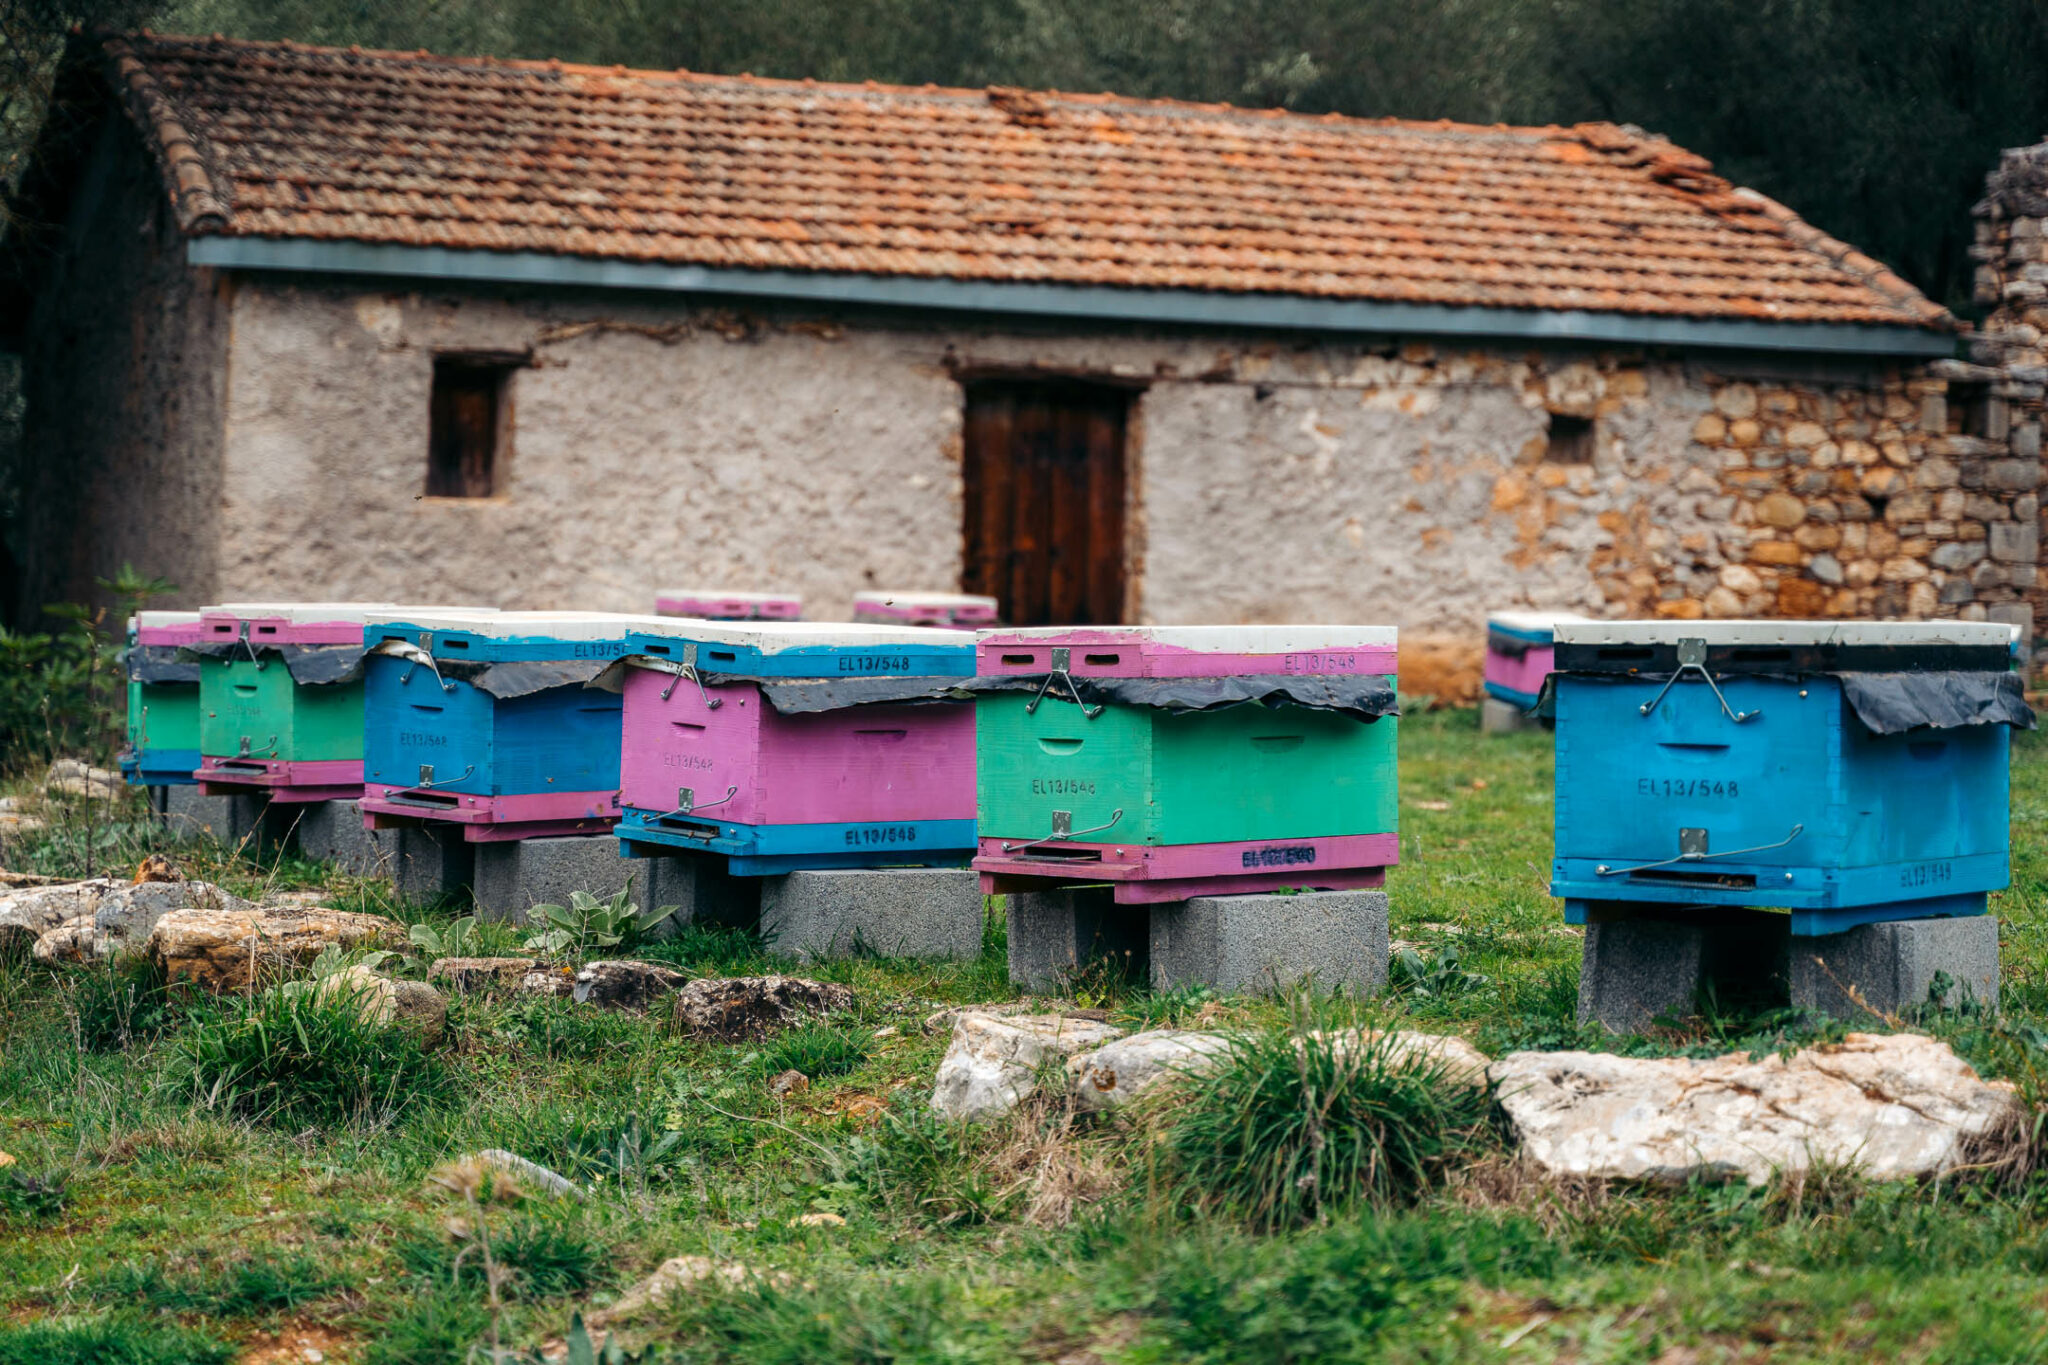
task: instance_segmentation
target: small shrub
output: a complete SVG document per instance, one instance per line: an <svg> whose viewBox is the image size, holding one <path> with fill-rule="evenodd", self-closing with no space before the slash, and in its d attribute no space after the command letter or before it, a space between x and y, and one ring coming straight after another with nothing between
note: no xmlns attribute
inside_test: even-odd
<svg viewBox="0 0 2048 1365"><path fill-rule="evenodd" d="M128 1314L84 1320L47 1320L23 1326L0 1326L0 1365L224 1365L236 1355L236 1349L210 1335L173 1324L144 1320Z"/></svg>
<svg viewBox="0 0 2048 1365"><path fill-rule="evenodd" d="M1446 943L1432 955L1425 956L1413 947L1405 947L1393 954L1390 964L1390 984L1395 991L1426 1000L1449 999L1472 993L1485 985L1489 977L1465 970L1458 948Z"/></svg>
<svg viewBox="0 0 2048 1365"><path fill-rule="evenodd" d="M1388 1038L1362 1043L1353 1035L1274 1032L1238 1040L1223 1063L1198 1086L1182 1088L1164 1117L1164 1149L1171 1168L1198 1202L1209 1203L1266 1230L1314 1222L1355 1201L1395 1202L1434 1184L1450 1160L1476 1145L1487 1109L1483 1091L1447 1081L1443 1065L1403 1061L1393 1056Z"/></svg>
<svg viewBox="0 0 2048 1365"><path fill-rule="evenodd" d="M844 1075L855 1070L867 1060L873 1045L870 1036L820 1023L812 1023L782 1033L767 1043L755 1057L756 1068L764 1075L772 1076L788 1070L796 1070L813 1079Z"/></svg>
<svg viewBox="0 0 2048 1365"><path fill-rule="evenodd" d="M70 1194L68 1177L61 1173L30 1174L13 1167L0 1172L0 1222L25 1223L48 1221L59 1215L67 1205Z"/></svg>
<svg viewBox="0 0 2048 1365"><path fill-rule="evenodd" d="M177 1038L177 1062L198 1101L249 1119L284 1126L390 1120L412 1108L441 1101L452 1089L447 1071L413 1030L367 1022L355 1001L338 992L328 996L271 991L220 1006L210 1017L201 1017Z"/></svg>
<svg viewBox="0 0 2048 1365"><path fill-rule="evenodd" d="M144 954L129 954L105 963L95 963L66 973L62 979L65 1002L76 1029L79 1044L91 1052L122 1051L137 1042L150 1042L176 1026L180 1013L176 999L169 991L161 967Z"/></svg>
<svg viewBox="0 0 2048 1365"><path fill-rule="evenodd" d="M362 1353L362 1365L449 1365L469 1359L468 1349L490 1330L490 1313L481 1302L471 1297L438 1290L409 1296L398 1315L377 1325Z"/></svg>
<svg viewBox="0 0 2048 1365"><path fill-rule="evenodd" d="M570 1117L560 1134L533 1148L536 1160L574 1179L611 1178L643 1188L650 1182L668 1179L674 1172L683 1135L646 1122L637 1114L622 1120L612 1117L592 1121L578 1115Z"/></svg>
<svg viewBox="0 0 2048 1365"><path fill-rule="evenodd" d="M119 1267L106 1275L95 1288L96 1296L177 1312L195 1312L208 1316L237 1317L290 1309L324 1297L343 1286L340 1276L306 1255L262 1252L243 1260L183 1274L169 1272L152 1260Z"/></svg>
<svg viewBox="0 0 2048 1365"><path fill-rule="evenodd" d="M493 1217L489 1230L491 1257L504 1280L500 1291L529 1299L584 1293L603 1280L606 1249L580 1225L567 1219L536 1215ZM443 1237L416 1235L399 1241L395 1248L401 1262L414 1274L437 1286L458 1286L482 1291L486 1282L485 1264L473 1229L465 1227L462 1234Z"/></svg>
<svg viewBox="0 0 2048 1365"><path fill-rule="evenodd" d="M632 906L630 884L605 901L580 890L572 892L569 906L542 904L531 907L530 920L544 927L526 940L527 949L547 956L575 962L596 949L630 950L637 941L676 912L675 904L641 913Z"/></svg>

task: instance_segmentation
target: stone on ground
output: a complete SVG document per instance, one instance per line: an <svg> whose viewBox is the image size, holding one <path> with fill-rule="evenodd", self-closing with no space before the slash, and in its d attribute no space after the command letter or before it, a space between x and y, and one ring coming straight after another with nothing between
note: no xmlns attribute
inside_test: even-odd
<svg viewBox="0 0 2048 1365"><path fill-rule="evenodd" d="M156 924L168 913L186 908L251 910L256 907L211 884L193 881L153 881L134 884L113 884L93 895L92 904L42 934L35 943L34 956L44 962L81 961L91 957L110 958L142 950ZM86 898L82 893L73 903L83 906Z"/></svg>
<svg viewBox="0 0 2048 1365"><path fill-rule="evenodd" d="M575 973L567 967L538 967L526 973L519 981L519 989L521 993L564 998L572 997L576 988Z"/></svg>
<svg viewBox="0 0 2048 1365"><path fill-rule="evenodd" d="M575 973L572 996L576 1002L616 1009L645 1010L658 1001L682 989L688 980L683 973L659 964L628 959L591 962Z"/></svg>
<svg viewBox="0 0 2048 1365"><path fill-rule="evenodd" d="M321 979L314 991L320 1000L346 996L356 1002L361 1016L366 1022L379 1025L399 1024L417 1030L431 1043L439 1041L445 1029L447 1002L440 992L423 982L385 978L366 965L358 964Z"/></svg>
<svg viewBox="0 0 2048 1365"><path fill-rule="evenodd" d="M1009 1112L1035 1089L1040 1067L1123 1037L1125 1032L1102 1022L1056 1015L1025 1015L1002 1017L970 1012L958 1018L950 1045L938 1068L930 1106L940 1114L953 1120L976 1121L997 1118Z"/></svg>
<svg viewBox="0 0 2048 1365"><path fill-rule="evenodd" d="M1160 1030L1137 1033L1068 1059L1066 1068L1079 1112L1102 1112L1121 1106L1145 1092L1183 1076L1198 1074L1214 1068L1227 1054L1232 1042L1227 1035L1192 1031Z"/></svg>
<svg viewBox="0 0 2048 1365"><path fill-rule="evenodd" d="M1789 1058L1738 1053L1713 1059L1635 1058L1580 1052L1511 1054L1490 1068L1497 1096L1529 1158L1552 1175L1668 1182L1700 1177L1766 1182L1776 1171L1799 1172L1815 1166L1853 1167L1869 1179L1896 1179L1938 1174L1974 1160L2021 1120L2021 1108L2009 1085L1984 1081L1944 1043L1918 1035L1849 1034L1842 1043L1805 1048Z"/></svg>
<svg viewBox="0 0 2048 1365"><path fill-rule="evenodd" d="M525 957L467 958L452 957L436 959L430 966L427 977L431 981L446 981L450 990L458 994L477 993L518 988L525 976L540 966L540 959Z"/></svg>
<svg viewBox="0 0 2048 1365"><path fill-rule="evenodd" d="M826 1014L853 1008L855 994L845 985L779 976L692 980L676 994L676 1020L690 1033L726 1041L756 1040L812 1014Z"/></svg>
<svg viewBox="0 0 2048 1365"><path fill-rule="evenodd" d="M1339 1054L1355 1049L1376 1051L1390 1068L1412 1067L1439 1072L1447 1083L1481 1089L1486 1088L1492 1059L1461 1037L1406 1030L1355 1029L1332 1034L1317 1033L1311 1036L1330 1038Z"/></svg>
<svg viewBox="0 0 2048 1365"><path fill-rule="evenodd" d="M755 1269L741 1263L721 1262L699 1255L683 1255L666 1260L646 1279L631 1287L609 1308L589 1315L585 1322L594 1328L615 1319L628 1316L660 1303L677 1293L705 1283L736 1287L767 1277Z"/></svg>
<svg viewBox="0 0 2048 1365"><path fill-rule="evenodd" d="M218 992L239 991L288 969L304 967L330 944L345 949L397 946L404 936L398 924L378 916L325 909L292 910L191 908L171 911L158 920L147 944L150 954L164 966L167 977Z"/></svg>
<svg viewBox="0 0 2048 1365"><path fill-rule="evenodd" d="M11 891L0 895L0 950L30 943L69 920L91 915L103 896L126 884L109 877Z"/></svg>
<svg viewBox="0 0 2048 1365"><path fill-rule="evenodd" d="M80 796L98 800L110 800L124 788L125 783L120 773L97 768L81 760L67 758L55 760L49 768L43 782L43 790L63 795Z"/></svg>

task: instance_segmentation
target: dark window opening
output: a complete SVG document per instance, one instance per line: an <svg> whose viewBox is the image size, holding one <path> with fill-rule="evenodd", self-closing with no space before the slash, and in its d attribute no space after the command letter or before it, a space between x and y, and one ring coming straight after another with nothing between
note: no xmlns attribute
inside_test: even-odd
<svg viewBox="0 0 2048 1365"><path fill-rule="evenodd" d="M966 384L964 591L996 596L1002 621L1016 625L1118 624L1123 620L1125 588L1125 447L1131 390L1077 381L991 380Z"/></svg>
<svg viewBox="0 0 2048 1365"><path fill-rule="evenodd" d="M1552 412L1549 417L1549 430L1544 456L1546 463L1591 464L1595 455L1595 425L1593 419Z"/></svg>
<svg viewBox="0 0 2048 1365"><path fill-rule="evenodd" d="M425 494L431 497L466 498L490 497L496 493L508 449L511 426L510 378L524 358L459 355L438 357L434 362L430 417L430 443Z"/></svg>

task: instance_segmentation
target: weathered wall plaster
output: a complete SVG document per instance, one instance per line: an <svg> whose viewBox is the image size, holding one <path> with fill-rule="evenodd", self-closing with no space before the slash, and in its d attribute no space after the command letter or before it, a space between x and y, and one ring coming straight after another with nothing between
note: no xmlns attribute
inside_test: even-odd
<svg viewBox="0 0 2048 1365"><path fill-rule="evenodd" d="M109 120L85 170L63 241L41 282L28 328L35 344L24 368L25 424L13 480L21 495L15 536L20 576L12 614L25 627L35 627L43 604L97 599L94 580L114 575L124 563L179 585L160 605L194 605L217 599L215 515L222 496L221 407L227 372L227 310L218 276L186 267L183 242L170 218L158 174L126 120Z"/></svg>

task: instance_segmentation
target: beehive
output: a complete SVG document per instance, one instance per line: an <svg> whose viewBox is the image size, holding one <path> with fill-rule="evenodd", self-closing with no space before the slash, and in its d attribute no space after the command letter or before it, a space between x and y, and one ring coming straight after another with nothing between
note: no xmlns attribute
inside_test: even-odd
<svg viewBox="0 0 2048 1365"><path fill-rule="evenodd" d="M366 626L364 792L361 806L377 827L424 823L458 824L471 843L609 830L618 818L622 697L586 684L625 652L627 629L654 618L603 613L410 611L376 617Z"/></svg>
<svg viewBox="0 0 2048 1365"><path fill-rule="evenodd" d="M1554 630L1559 623L1585 621L1584 617L1569 612L1504 611L1488 614L1483 684L1487 695L1526 711L1535 707L1554 661Z"/></svg>
<svg viewBox="0 0 2048 1365"><path fill-rule="evenodd" d="M1142 903L1291 887L1346 888L1378 885L1398 857L1394 681L1397 633L1391 627L1063 627L985 632L979 639L976 713L978 857L986 892L1109 881L1121 902Z"/></svg>
<svg viewBox="0 0 2048 1365"><path fill-rule="evenodd" d="M200 783L211 795L260 790L281 801L352 799L361 795L363 756L363 689L361 670L364 624L372 615L392 612L392 603L233 603L202 611L200 690ZM314 674L336 674L333 681L311 681Z"/></svg>
<svg viewBox="0 0 2048 1365"><path fill-rule="evenodd" d="M929 700L973 673L973 637L954 631L880 625L771 623L752 625L675 621L629 635L624 689L622 845L634 857L690 850L726 855L735 875L760 875L800 869L965 863L974 846L973 709L965 702Z"/></svg>
<svg viewBox="0 0 2048 1365"><path fill-rule="evenodd" d="M1557 627L1555 864L1552 890L1573 922L1625 917L1641 906L1727 905L1790 908L1794 935L1825 934L1880 920L1983 913L1987 893L2009 882L2007 724L2032 724L2008 661L2009 631L1998 623L1854 622L1568 622Z"/></svg>
<svg viewBox="0 0 2048 1365"><path fill-rule="evenodd" d="M859 592L854 596L854 619L859 622L933 626L976 630L996 624L998 604L995 598L981 595L935 592Z"/></svg>
<svg viewBox="0 0 2048 1365"><path fill-rule="evenodd" d="M199 664L178 652L202 636L199 612L145 611L137 615L126 663L128 682L127 746L121 766L130 781L139 785L190 785L201 762L200 739Z"/></svg>
<svg viewBox="0 0 2048 1365"><path fill-rule="evenodd" d="M739 592L723 592L710 589L671 588L659 590L656 599L656 613L662 616L725 621L767 620L772 621L795 621L801 617L801 598L795 594Z"/></svg>

